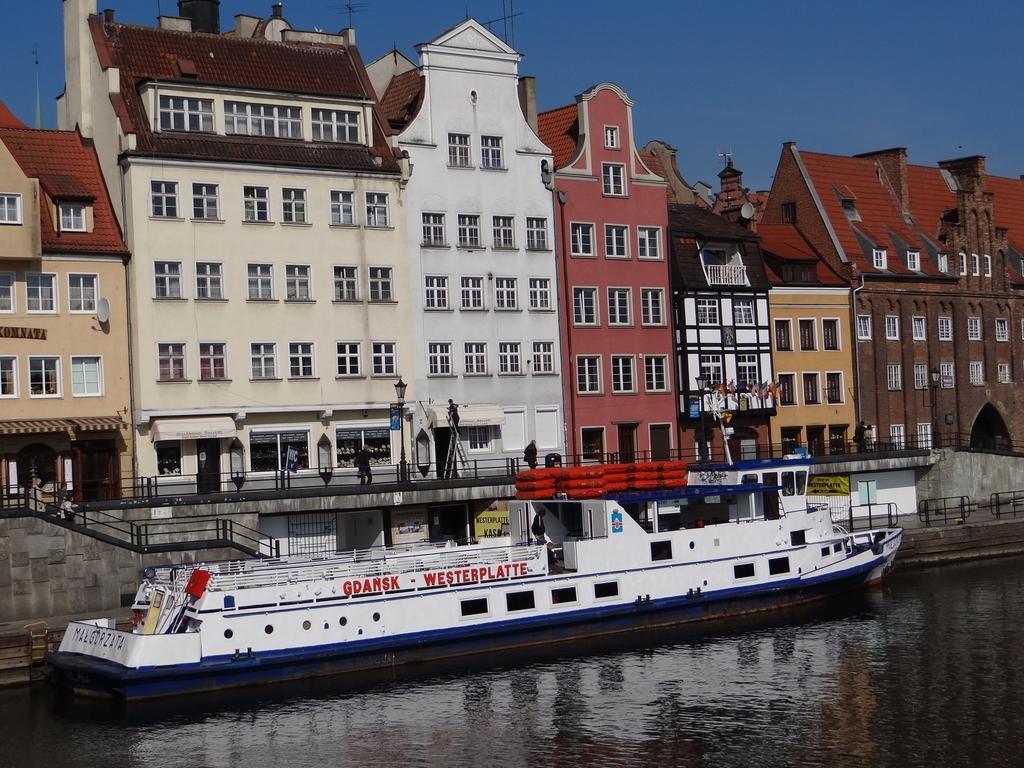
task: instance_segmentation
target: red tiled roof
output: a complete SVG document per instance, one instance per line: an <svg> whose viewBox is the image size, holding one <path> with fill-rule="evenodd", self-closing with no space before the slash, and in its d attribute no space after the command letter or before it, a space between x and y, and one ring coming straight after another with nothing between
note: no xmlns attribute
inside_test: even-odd
<svg viewBox="0 0 1024 768"><path fill-rule="evenodd" d="M579 136L578 111L576 103L544 112L538 114L538 131L540 139L553 151L555 169L564 167L575 155Z"/></svg>
<svg viewBox="0 0 1024 768"><path fill-rule="evenodd" d="M380 100L380 108L383 115L392 129L399 131L408 125L416 115L421 107L424 88L424 79L417 68L397 75L392 79Z"/></svg>
<svg viewBox="0 0 1024 768"><path fill-rule="evenodd" d="M26 127L24 123L14 115L3 101L0 101L0 127Z"/></svg>
<svg viewBox="0 0 1024 768"><path fill-rule="evenodd" d="M66 200L87 201L92 205L94 226L91 232L59 232L51 216L49 204L41 204L41 241L43 253L89 253L126 254L127 250L114 214L92 142L81 137L78 132L2 127L0 131L0 138L27 177L38 179L43 192L54 201Z"/></svg>
<svg viewBox="0 0 1024 768"><path fill-rule="evenodd" d="M993 176L986 176L986 189L994 195L994 207L995 226L1008 229L1008 240L1010 245L1019 252L1024 253L1024 180Z"/></svg>
<svg viewBox="0 0 1024 768"><path fill-rule="evenodd" d="M640 150L639 154L642 161L651 171L663 178L667 178L664 168L660 160L653 151L647 150Z"/></svg>
<svg viewBox="0 0 1024 768"><path fill-rule="evenodd" d="M887 274L902 275L939 275L937 267L928 256L925 242L918 228L904 221L902 213L875 160L867 157L849 157L800 151L800 155L846 256L864 273L878 273L871 259L873 247L888 249ZM905 267L904 256L907 247L921 251L921 273L910 271ZM848 219L842 208L840 196L853 194L859 221ZM926 233L929 227L921 227Z"/></svg>
<svg viewBox="0 0 1024 768"><path fill-rule="evenodd" d="M136 133L139 154L162 154L167 143L177 151L191 151L190 157L209 159L249 159L255 162L272 162L281 155L273 149L264 155L261 150L268 142L245 137L216 139L207 133L199 140L177 136L181 141L151 131L139 89L142 84L156 80L187 85L197 84L261 90L318 97L374 99L367 77L362 77L362 63L357 51L350 47L299 45L244 37L211 35L105 22L98 16L91 16L89 20L100 63L105 67L120 67L121 83L120 98L111 97L126 132ZM387 145L381 126L376 126L373 149L348 144L348 152L328 152L309 141L294 141L294 148L285 153L290 163L307 167L321 164L325 155L336 155L346 169L398 172L393 152ZM191 63L197 76L184 77L178 61ZM383 166L374 165L374 154L383 159Z"/></svg>
<svg viewBox="0 0 1024 768"><path fill-rule="evenodd" d="M773 284L780 285L784 283L783 278L773 269L773 263L776 259L786 262L814 262L816 266L816 275L818 283L825 286L845 286L849 283L833 270L792 224L762 224L757 225L757 233L761 238L761 248L766 257L769 279Z"/></svg>

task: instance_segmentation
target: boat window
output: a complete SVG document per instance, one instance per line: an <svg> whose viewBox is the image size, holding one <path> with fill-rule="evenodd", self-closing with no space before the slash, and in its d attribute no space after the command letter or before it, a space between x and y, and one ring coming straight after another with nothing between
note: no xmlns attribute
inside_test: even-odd
<svg viewBox="0 0 1024 768"><path fill-rule="evenodd" d="M772 575L776 575L790 572L789 558L787 557L769 559L769 573Z"/></svg>
<svg viewBox="0 0 1024 768"><path fill-rule="evenodd" d="M842 550L842 544L838 542L833 544L833 550L836 554Z"/></svg>
<svg viewBox="0 0 1024 768"><path fill-rule="evenodd" d="M516 592L506 594L506 604L508 612L527 610L535 608L535 603L534 594L531 589L530 591Z"/></svg>
<svg viewBox="0 0 1024 768"><path fill-rule="evenodd" d="M734 578L746 578L753 577L755 574L754 563L743 563L741 564L734 565Z"/></svg>
<svg viewBox="0 0 1024 768"><path fill-rule="evenodd" d="M305 620L302 624L302 629L308 631L311 627L311 623L309 620Z"/></svg>
<svg viewBox="0 0 1024 768"><path fill-rule="evenodd" d="M275 628L271 625L266 625L264 629L265 633L269 635L273 633L274 629Z"/></svg>
<svg viewBox="0 0 1024 768"><path fill-rule="evenodd" d="M672 559L672 546L671 541L657 541L650 544L651 554L652 561L667 560Z"/></svg>
<svg viewBox="0 0 1024 768"><path fill-rule="evenodd" d="M224 595L223 601L223 605L224 609L235 608L235 599L233 595Z"/></svg>
<svg viewBox="0 0 1024 768"><path fill-rule="evenodd" d="M233 630L231 629L228 629L224 630L224 637L227 639L231 639L233 636Z"/></svg>
<svg viewBox="0 0 1024 768"><path fill-rule="evenodd" d="M741 484L757 484L758 480L758 477L756 473L750 474L744 474L741 479Z"/></svg>
<svg viewBox="0 0 1024 768"><path fill-rule="evenodd" d="M794 472L782 472L782 492L783 496L793 496L795 493L795 487Z"/></svg>
<svg viewBox="0 0 1024 768"><path fill-rule="evenodd" d="M347 623L347 618L343 616L339 618L339 626L345 626Z"/></svg>
<svg viewBox="0 0 1024 768"><path fill-rule="evenodd" d="M830 552L830 548L828 546L821 548L821 557L825 557L829 556Z"/></svg>
<svg viewBox="0 0 1024 768"><path fill-rule="evenodd" d="M566 587L562 588L552 589L551 594L552 604L576 603L577 599L576 587Z"/></svg>
<svg viewBox="0 0 1024 768"><path fill-rule="evenodd" d="M487 598L478 598L474 599L466 600L461 601L461 612L463 617L479 615L483 615L488 613L488 603Z"/></svg>
<svg viewBox="0 0 1024 768"><path fill-rule="evenodd" d="M610 582L596 583L594 586L595 599L609 598L618 596L619 593L617 581Z"/></svg>
<svg viewBox="0 0 1024 768"><path fill-rule="evenodd" d="M794 546L802 545L806 544L806 531L804 530L791 531L791 544Z"/></svg>
<svg viewBox="0 0 1024 768"><path fill-rule="evenodd" d="M380 613L376 612L375 612L372 617L374 622L379 622L381 617Z"/></svg>
<svg viewBox="0 0 1024 768"><path fill-rule="evenodd" d="M801 471L796 473L797 481L797 495L806 495L807 472Z"/></svg>

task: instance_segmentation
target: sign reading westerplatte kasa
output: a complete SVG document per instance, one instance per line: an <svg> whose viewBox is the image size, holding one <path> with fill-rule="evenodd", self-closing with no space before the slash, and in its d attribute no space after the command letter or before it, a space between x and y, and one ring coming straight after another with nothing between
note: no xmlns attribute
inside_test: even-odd
<svg viewBox="0 0 1024 768"><path fill-rule="evenodd" d="M850 496L850 481L848 475L817 475L811 477L808 482L807 493L808 496Z"/></svg>

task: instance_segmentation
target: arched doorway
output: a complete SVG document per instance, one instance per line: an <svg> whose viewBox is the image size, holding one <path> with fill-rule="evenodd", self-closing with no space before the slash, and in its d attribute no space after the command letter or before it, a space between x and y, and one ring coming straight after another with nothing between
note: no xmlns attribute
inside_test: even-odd
<svg viewBox="0 0 1024 768"><path fill-rule="evenodd" d="M1009 433L1005 422L997 410L991 403L987 403L979 412L972 427L970 441L971 448L986 449L1000 449L1009 448L1011 443Z"/></svg>

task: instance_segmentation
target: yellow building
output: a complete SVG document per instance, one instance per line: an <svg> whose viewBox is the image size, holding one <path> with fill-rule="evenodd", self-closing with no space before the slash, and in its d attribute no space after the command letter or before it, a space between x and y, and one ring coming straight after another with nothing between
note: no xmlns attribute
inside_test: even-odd
<svg viewBox="0 0 1024 768"><path fill-rule="evenodd" d="M52 499L65 490L76 501L118 497L122 478L131 472L131 444L125 266L129 256L117 224L92 144L77 132L28 129L0 105L0 477L3 497L15 502L34 484Z"/></svg>
<svg viewBox="0 0 1024 768"><path fill-rule="evenodd" d="M760 225L758 229L770 281L769 308L772 324L773 359L776 373L777 412L771 423L771 442L788 452L797 447L805 447L812 455L851 452L856 424L854 356L850 324L850 290L848 282L821 259L793 225Z"/></svg>

